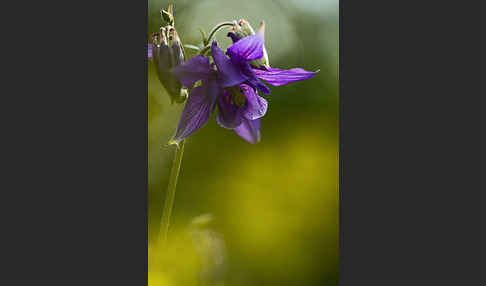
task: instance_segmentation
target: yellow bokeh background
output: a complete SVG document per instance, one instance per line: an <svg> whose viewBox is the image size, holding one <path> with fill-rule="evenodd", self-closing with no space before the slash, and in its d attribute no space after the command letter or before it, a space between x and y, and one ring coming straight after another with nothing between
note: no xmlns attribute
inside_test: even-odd
<svg viewBox="0 0 486 286"><path fill-rule="evenodd" d="M196 45L200 40L198 27L209 31L217 22L246 18L255 28L262 19L266 21L266 45L272 66L280 68L302 67L308 70L321 70L313 79L278 87L271 87L272 94L264 97L269 101L268 113L261 122L262 141L252 146L231 131L218 126L213 115L205 126L189 137L186 143L171 222L168 244L164 247L157 243L160 220L174 149L166 144L173 134L183 105L170 105L170 100L157 78L153 65L149 62L148 78L149 130L149 285L337 285L339 257L339 132L338 59L338 1L302 1L175 1L176 27L184 43ZM157 30L161 23L158 11L168 5L168 1L149 1L149 33ZM216 39L225 48L230 44L223 31Z"/></svg>

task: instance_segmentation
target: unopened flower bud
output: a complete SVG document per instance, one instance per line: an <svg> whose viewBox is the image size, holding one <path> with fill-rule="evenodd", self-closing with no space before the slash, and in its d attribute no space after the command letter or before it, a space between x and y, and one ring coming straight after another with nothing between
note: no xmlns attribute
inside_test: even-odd
<svg viewBox="0 0 486 286"><path fill-rule="evenodd" d="M167 11L165 10L161 10L160 13L162 18L167 24L168 25L174 26L174 13L173 8L174 10L173 4L170 4Z"/></svg>
<svg viewBox="0 0 486 286"><path fill-rule="evenodd" d="M167 91L168 92L172 102L177 102L179 103L184 102L187 96L187 91L183 89L181 84L177 78L172 73L172 68L181 64L184 62L184 55L182 49L182 45L174 27L170 26L160 27L160 32L152 35L152 51L154 62L159 80Z"/></svg>
<svg viewBox="0 0 486 286"><path fill-rule="evenodd" d="M245 20L244 19L240 19L238 23L241 28L246 35L246 36L250 35L254 35L255 33L253 29L249 23Z"/></svg>
<svg viewBox="0 0 486 286"><path fill-rule="evenodd" d="M161 10L160 13L163 20L170 25L171 24L173 23L173 19L172 15L168 12L164 10Z"/></svg>
<svg viewBox="0 0 486 286"><path fill-rule="evenodd" d="M238 40L239 39L240 39L248 35L246 34L245 34L243 30L236 20L232 22L234 23L233 24L232 31Z"/></svg>

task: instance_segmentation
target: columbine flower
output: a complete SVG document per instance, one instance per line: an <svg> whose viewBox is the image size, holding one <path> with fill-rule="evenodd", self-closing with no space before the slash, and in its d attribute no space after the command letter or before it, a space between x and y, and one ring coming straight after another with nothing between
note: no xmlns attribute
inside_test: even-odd
<svg viewBox="0 0 486 286"><path fill-rule="evenodd" d="M217 105L218 109L217 123L221 126L228 129L234 129L236 133L250 143L257 143L260 139L260 118L264 116L267 110L268 102L257 94L257 90L268 95L271 91L260 80L264 80L270 84L276 86L313 77L316 73L297 68L286 70L276 69L261 65L255 66L254 61L263 58L264 33L262 28L257 33L240 39L235 36L236 42L227 49L229 59L214 40L211 46L211 52L217 71L211 65L208 58L201 56L195 56L173 70L175 76L179 78L183 86L190 88L201 79L201 85L192 89L178 124L176 134L170 143L177 143L197 130L205 124Z"/></svg>
<svg viewBox="0 0 486 286"><path fill-rule="evenodd" d="M218 71L212 67L207 57L201 56L195 56L174 69L174 75L178 77L183 85L188 88L192 87L200 79L202 84L192 89L181 116L176 133L171 143L177 143L197 130L205 124L217 105L218 107L217 123L221 126L228 129L234 129L236 133L251 143L256 143L260 140L259 123L248 123L247 121L257 120L265 114L267 109L267 103L265 99L257 95L254 89L243 83L245 79L234 74L237 70L232 65L230 61L214 41L212 45L211 53Z"/></svg>

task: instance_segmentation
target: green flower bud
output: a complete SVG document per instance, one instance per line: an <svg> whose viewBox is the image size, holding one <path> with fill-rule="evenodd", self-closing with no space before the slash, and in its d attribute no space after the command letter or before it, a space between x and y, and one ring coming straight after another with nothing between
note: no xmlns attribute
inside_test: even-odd
<svg viewBox="0 0 486 286"><path fill-rule="evenodd" d="M162 10L160 11L162 19L168 24L169 24L169 25L173 23L173 19L171 14L164 10Z"/></svg>
<svg viewBox="0 0 486 286"><path fill-rule="evenodd" d="M244 19L240 19L238 23L242 30L245 34L247 36L256 34L255 33L253 29L249 23L245 20Z"/></svg>
<svg viewBox="0 0 486 286"><path fill-rule="evenodd" d="M240 26L236 20L234 22L233 20L233 25L232 30L235 35L240 39L244 37L248 36L243 30L241 26Z"/></svg>
<svg viewBox="0 0 486 286"><path fill-rule="evenodd" d="M184 56L180 40L174 27L168 25L168 26L160 28L160 32L152 35L152 49L154 63L156 67L157 75L161 83L167 91L171 99L171 103L176 102L180 103L184 102L187 97L187 92L182 86L178 79L172 74L172 68L181 64L184 62Z"/></svg>
<svg viewBox="0 0 486 286"><path fill-rule="evenodd" d="M167 11L163 10L160 11L161 16L163 20L168 24L166 25L174 26L175 21L174 16L173 10L173 6L174 5L170 4Z"/></svg>

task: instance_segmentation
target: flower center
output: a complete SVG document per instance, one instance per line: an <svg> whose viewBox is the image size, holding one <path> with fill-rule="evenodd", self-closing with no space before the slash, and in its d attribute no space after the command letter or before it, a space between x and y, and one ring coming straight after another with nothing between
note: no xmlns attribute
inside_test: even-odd
<svg viewBox="0 0 486 286"><path fill-rule="evenodd" d="M240 107L244 106L246 102L246 98L243 92L244 91L244 87L236 86L232 86L225 89L231 94L231 103L236 105L239 107Z"/></svg>

